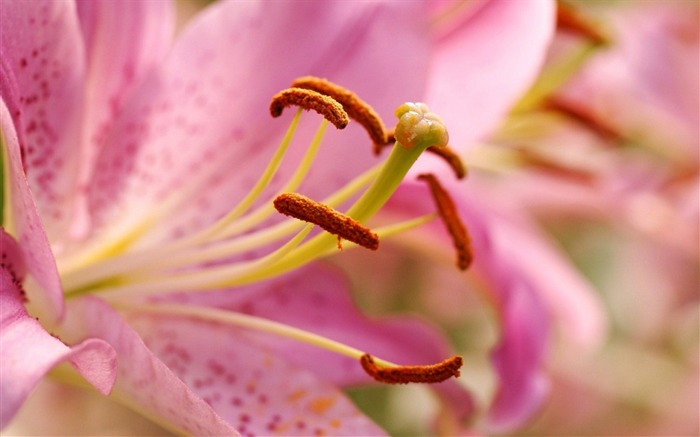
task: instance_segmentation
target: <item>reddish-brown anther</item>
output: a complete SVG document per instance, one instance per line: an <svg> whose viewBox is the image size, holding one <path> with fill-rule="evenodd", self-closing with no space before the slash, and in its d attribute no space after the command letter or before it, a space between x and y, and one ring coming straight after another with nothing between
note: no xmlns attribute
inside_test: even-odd
<svg viewBox="0 0 700 437"><path fill-rule="evenodd" d="M274 199L273 203L278 212L319 226L328 232L341 238L355 243L363 247L373 250L377 250L379 246L379 239L377 235L350 217L341 213L326 205L315 201L298 193L283 193Z"/></svg>
<svg viewBox="0 0 700 437"><path fill-rule="evenodd" d="M394 384L423 383L436 383L444 381L452 377L460 377L460 369L463 364L463 358L460 356L454 356L436 364L428 365L395 366L387 367L381 367L376 364L373 357L368 354L364 354L359 361L366 373L379 382Z"/></svg>
<svg viewBox="0 0 700 437"><path fill-rule="evenodd" d="M465 226L462 222L458 214L454 202L447 192L442 186L434 175L430 174L421 174L417 178L427 182L437 206L439 213L451 236L458 255L457 265L462 270L467 270L473 259L473 255L471 247L471 242Z"/></svg>
<svg viewBox="0 0 700 437"><path fill-rule="evenodd" d="M307 76L296 79L292 84L293 87L312 90L332 98L341 104L351 119L355 120L363 126L375 144L383 144L387 143L387 135L385 127L380 117L373 109L370 105L361 99L354 93L341 86L322 78L311 76Z"/></svg>
<svg viewBox="0 0 700 437"><path fill-rule="evenodd" d="M342 105L330 97L311 90L296 88L290 88L281 91L272 98L270 105L270 112L273 117L277 117L281 115L284 108L292 106L297 106L307 110L313 110L322 115L338 129L344 129L349 122L349 117Z"/></svg>

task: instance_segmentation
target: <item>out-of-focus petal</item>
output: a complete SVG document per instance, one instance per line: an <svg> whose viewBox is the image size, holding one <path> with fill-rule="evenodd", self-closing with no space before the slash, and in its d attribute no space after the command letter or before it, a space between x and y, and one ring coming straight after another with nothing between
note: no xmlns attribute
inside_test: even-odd
<svg viewBox="0 0 700 437"><path fill-rule="evenodd" d="M489 248L501 258L492 260L499 265L505 263L512 272L523 278L531 287L554 320L554 330L563 336L562 340L574 345L580 353L591 352L602 344L607 330L607 322L604 308L593 287L574 267L562 251L558 250L545 234L513 210L507 214L498 211L474 194L469 197L469 207L463 202L463 209L468 216L479 218L488 230Z"/></svg>
<svg viewBox="0 0 700 437"><path fill-rule="evenodd" d="M101 300L90 297L75 301L71 300L65 323L61 328L66 338L77 340L88 337L100 338L112 346L118 355L119 363L117 377L112 396L122 399L130 406L148 417L177 432L195 435L239 435L232 427L221 419L211 407L188 388L168 367L151 352L138 335L117 313ZM209 340L202 339L200 345L206 348L215 350ZM176 350L187 353L189 345Z"/></svg>
<svg viewBox="0 0 700 437"><path fill-rule="evenodd" d="M446 178L443 183L453 195L460 214L472 235L472 241L477 271L488 273L494 282L502 273L520 277L536 294L554 320L553 329L561 335L563 341L575 344L580 352L590 352L600 346L606 335L607 327L604 308L593 287L574 267L546 235L514 208L507 210L494 200L480 195L483 190L462 186ZM389 206L404 213L425 213L430 210L432 202L423 188L410 183L403 186ZM471 186L483 182L475 175L470 181ZM488 271L497 268L504 269L499 273ZM423 202L415 200L426 196Z"/></svg>
<svg viewBox="0 0 700 437"><path fill-rule="evenodd" d="M487 428L501 433L512 431L529 419L540 407L548 392L549 385L544 372L547 345L549 341L551 320L550 308L546 307L547 299L540 294L542 282L533 281L529 271L521 269L516 260L524 257L527 249L513 247L504 236L504 230L508 231L508 223L498 219L488 205L464 194L456 199L459 212L469 227L475 258L473 269L484 280L498 316L501 330L499 342L491 352L498 380L498 388L486 415L485 424ZM561 293L567 292L560 288Z"/></svg>
<svg viewBox="0 0 700 437"><path fill-rule="evenodd" d="M486 290L498 314L502 331L500 341L492 353L499 379L497 394L487 418L488 426L500 431L509 430L527 420L541 404L547 389L543 368L550 327L550 319L567 341L574 341L581 351L590 350L599 345L603 337L605 325L600 304L595 298L594 292L573 270L533 227L527 225L516 212L499 213L496 206L481 198L476 193L446 179L444 184L450 192L459 194L454 198L459 212L469 230L475 260L472 269L486 285ZM431 208L432 202L426 188L409 183L402 186L389 204L393 213L413 215L425 213ZM428 227L436 233L431 242L450 244L442 228L434 224Z"/></svg>
<svg viewBox="0 0 700 437"><path fill-rule="evenodd" d="M491 355L499 380L499 388L487 414L485 425L489 430L499 432L510 432L531 418L543 402L549 390L549 384L542 367L548 335L548 317L534 293L526 285L515 282L510 284L500 308L502 323L502 338Z"/></svg>
<svg viewBox="0 0 700 437"><path fill-rule="evenodd" d="M520 95L533 81L542 63L554 29L554 2L546 0L492 0L487 4L483 5L460 26L439 38L433 56L426 100L432 110L440 114L449 129L451 146L463 150L492 129Z"/></svg>
<svg viewBox="0 0 700 437"><path fill-rule="evenodd" d="M9 172L9 202L5 201L11 212L8 216L13 234L17 236L19 241L28 272L37 283L36 293L34 287L30 291L29 298L37 313L42 317L45 322L53 323L62 317L64 306L63 293L53 254L32 196L26 176L22 167L20 147L11 117L4 101L0 101L0 121L2 145L6 148L8 161L5 165L5 169Z"/></svg>
<svg viewBox="0 0 700 437"><path fill-rule="evenodd" d="M85 186L91 173L93 159L100 143L108 130L111 123L132 91L152 69L161 63L171 45L174 28L174 12L172 3L166 0L132 1L79 0L76 5L85 46L87 65L85 88L87 96L83 118L83 145L81 156L84 164L81 168L80 211L72 230L76 237L84 234L88 225L83 197L86 192Z"/></svg>
<svg viewBox="0 0 700 437"><path fill-rule="evenodd" d="M244 330L216 323L180 317L157 316L137 313L129 316L130 323L143 335L144 340L155 354L220 415L244 435L359 435L374 436L385 435L383 431L358 411L352 403L333 385L287 360L276 351L260 344Z"/></svg>
<svg viewBox="0 0 700 437"><path fill-rule="evenodd" d="M57 364L68 361L96 388L104 394L109 394L116 375L116 353L104 340L88 339L72 347L67 346L44 330L37 320L29 316L24 306L25 298L20 284L22 269L22 263L20 249L14 241L4 230L0 229L0 256L2 260L0 267L0 396L0 428L5 427L17 412L26 398L46 373Z"/></svg>
<svg viewBox="0 0 700 437"><path fill-rule="evenodd" d="M76 190L77 176L80 165L81 120L84 94L85 64L84 49L74 3L69 1L38 0L27 2L1 1L0 27L4 30L0 33L0 92L14 122L22 152L22 160L40 215L50 227L48 231L52 241L60 241L73 214L72 204Z"/></svg>
<svg viewBox="0 0 700 437"><path fill-rule="evenodd" d="M148 236L153 239L177 226L191 228L210 221L234 205L252 185L269 159L282 131L287 128L293 109L276 120L270 118L268 106L272 95L286 87L298 76L310 74L326 77L356 91L388 119L397 104L423 94L427 71L414 67L428 63L429 39L425 37L425 18L422 5L416 2L404 3L332 2L320 7L315 3L220 2L213 5L194 19L184 31L160 70L135 92L108 138L99 159L90 194L90 206L98 224L123 212L141 215L144 209L154 214L154 200L162 200L168 193L178 193L186 203L174 214L166 214L160 227ZM315 197L326 194L375 161L367 134L355 123L344 132L329 132L306 188L306 194ZM299 146L307 145L311 138L301 135L310 131L302 126ZM290 151L289 162L299 157L304 150L298 147ZM294 170L293 165L283 167L278 183ZM309 128L316 127L319 117L311 113ZM249 34L255 34L255 42L247 38Z"/></svg>

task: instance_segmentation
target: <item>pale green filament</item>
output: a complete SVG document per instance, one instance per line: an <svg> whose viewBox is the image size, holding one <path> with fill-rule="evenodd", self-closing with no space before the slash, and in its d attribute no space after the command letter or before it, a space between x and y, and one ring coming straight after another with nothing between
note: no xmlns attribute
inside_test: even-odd
<svg viewBox="0 0 700 437"><path fill-rule="evenodd" d="M238 286L274 277L302 266L332 251L337 245L337 237L326 233L321 233L282 258L276 256L227 266L213 267L195 272L151 278L140 277L135 284L117 284L99 291L109 295L141 295L165 293L175 290L203 291L218 288ZM374 215L390 197L421 152L419 148L407 149L397 144L378 176L369 188L348 211L348 215L362 222Z"/></svg>
<svg viewBox="0 0 700 437"><path fill-rule="evenodd" d="M98 239L89 247L82 250L77 257L70 259L62 259L59 267L61 271L66 274L79 271L84 268L90 268L102 259L114 259L125 253L128 247L132 245L137 239L156 224L160 218L182 200L183 194L179 194L165 201L159 210L155 210L137 223L126 226L126 229L119 229ZM200 243L215 235L229 223L242 214L254 203L277 171L294 135L303 112L300 108L295 114L281 142L267 167L254 187L239 204L224 217L210 227L200 232L182 239L170 242L165 253L169 253L192 244ZM327 123L324 119L319 129L321 138ZM189 189L204 189L204 187L198 187L194 186Z"/></svg>
<svg viewBox="0 0 700 437"><path fill-rule="evenodd" d="M123 310L158 314L182 316L202 320L221 323L264 332L292 339L345 356L359 360L366 352L320 335L305 330L267 319L241 313L188 305L150 303L146 306L129 304L120 300L111 300L112 305ZM381 366L391 367L398 366L392 362L376 358L375 362Z"/></svg>
<svg viewBox="0 0 700 437"><path fill-rule="evenodd" d="M298 125L302 110L298 110L295 115L283 139L266 170L256 185L256 195L249 194L235 208L211 227L191 236L171 242L165 245L126 253L121 253L103 260L93 261L87 269L82 269L83 263L74 263L62 266L64 290L72 290L84 287L92 283L104 280L114 275L129 271L136 271L150 267L154 261L171 258L173 254L185 256L189 253L201 250L199 243L203 243L209 238L215 237L217 242L225 237L246 231L274 213L274 209L268 202L243 219L236 220L237 216L243 214L258 197L274 175ZM328 122L324 119L318 129L297 170L280 192L295 190L303 180L311 166L321 144ZM297 226L289 232L301 227Z"/></svg>
<svg viewBox="0 0 700 437"><path fill-rule="evenodd" d="M194 272L164 276L150 277L142 275L134 283L112 283L104 284L102 289L93 290L86 288L69 293L71 297L91 292L98 292L108 297L141 297L181 290L186 290L191 292L200 291L206 291L219 288L239 286L273 277L277 275L270 275L270 268L276 266L282 255L289 253L291 248L295 248L305 235L305 230L297 234L294 239L281 248L269 255L259 259L231 265L212 267L207 269ZM382 227L375 230L379 238L387 238L416 228L435 219L437 215L432 213L403 222ZM317 254L317 258L333 253L337 250L337 239L331 236L333 244ZM347 242L342 245L347 250L360 247L353 243ZM312 225L306 225L310 229Z"/></svg>
<svg viewBox="0 0 700 437"><path fill-rule="evenodd" d="M235 207L216 223L203 231L192 236L186 239L187 243L202 242L214 237L248 210L259 197L275 175L290 144L296 130L303 110L297 110L287 131L280 145L272 157L268 165L259 179L251 190ZM316 151L327 126L328 122L324 119L319 127L313 143L311 148ZM313 144L316 143L315 148Z"/></svg>
<svg viewBox="0 0 700 437"><path fill-rule="evenodd" d="M117 285L112 289L108 287L113 283L119 284L122 280L116 279L102 284L104 288L85 287L66 293L67 297L74 297L92 293L113 291L116 295L138 295L143 296L158 293L189 290L189 291L211 289L223 287L227 279L232 276L240 275L246 271L256 271L262 266L273 264L278 261L298 246L313 228L313 225L308 224L290 240L282 246L264 257L251 261L236 264L222 268L213 267L192 273L153 277L143 274L138 277L139 281L133 284Z"/></svg>
<svg viewBox="0 0 700 437"><path fill-rule="evenodd" d="M156 268L191 266L204 261L219 259L263 246L282 238L303 227L305 223L297 221L287 221L238 238L226 240L218 244L173 250L172 246L165 248L158 247L147 251L127 254L97 263L89 269L68 273L62 276L63 286L69 296L77 289L85 289L91 285L105 281L112 277L123 274L131 276L143 276L143 270L152 271ZM334 207L343 203L367 185L380 170L380 166L375 166L357 177L338 191L324 200L323 203ZM257 210L233 223L225 232L242 232L260 223L276 210L269 202Z"/></svg>

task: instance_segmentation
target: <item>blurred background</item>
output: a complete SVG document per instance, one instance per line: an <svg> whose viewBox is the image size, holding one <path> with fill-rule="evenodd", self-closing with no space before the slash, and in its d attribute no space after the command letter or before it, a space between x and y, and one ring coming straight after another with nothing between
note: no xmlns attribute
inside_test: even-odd
<svg viewBox="0 0 700 437"><path fill-rule="evenodd" d="M593 285L603 305L609 329L600 348L584 353L556 336L552 340L546 368L552 380L551 393L540 412L516 435L596 436L623 435L666 436L695 436L699 434L699 265L699 85L699 2L692 0L583 0L558 2L558 30L542 74L500 129L464 157L470 169L470 181L491 190L492 196L523 207ZM373 314L419 311L447 331L467 362L463 376L484 406L495 386L487 355L498 335L489 306L478 294L449 293L450 283L456 290L465 286L441 265L425 266L425 260L401 259L402 251L384 255L382 282L356 280L357 299ZM421 387L379 388L351 392L360 405L395 435L421 435L438 406ZM470 290L478 290L478 284L469 283Z"/></svg>

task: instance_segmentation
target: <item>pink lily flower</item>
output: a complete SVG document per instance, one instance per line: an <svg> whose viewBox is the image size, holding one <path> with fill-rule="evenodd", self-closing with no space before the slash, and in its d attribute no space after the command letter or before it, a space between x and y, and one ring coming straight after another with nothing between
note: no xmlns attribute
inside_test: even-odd
<svg viewBox="0 0 700 437"><path fill-rule="evenodd" d="M552 2L480 1L464 12L416 3L274 4L218 2L197 16L173 42L173 11L170 2L48 1L2 2L2 56L0 117L7 182L2 237L2 427L8 425L39 380L59 362L68 361L88 382L173 431L202 435L303 434L381 435L383 431L355 408L338 387L368 381L356 359L366 351L376 351L385 363L430 364L449 356L449 347L438 335L417 320L371 322L352 306L343 277L323 267L305 265L335 252L335 237L320 233L299 245L312 228L297 221L276 216L268 200L281 190L303 191L307 196L340 206L362 192L372 178L396 163L389 158L383 162L355 145L367 143L363 129L326 133L311 172L303 170L314 158L304 149L290 148L281 167L283 151L271 158L270 143L287 147L284 122L267 117L269 98L297 77L309 74L328 77L365 97L385 120L401 102L423 98L442 109L458 128L451 132L454 144L465 145L487 132L535 75L551 32ZM538 375L545 329L544 315L527 340L508 336L495 355L497 372L513 375L515 406L495 409L491 416L510 427L528 417L544 391ZM502 290L516 289L499 303L507 332L519 332L531 315L542 314L530 285L514 284L494 271L493 278L503 278ZM381 177L367 191L387 193L381 200L357 201L358 220L368 221L401 181L401 173L386 182ZM452 380L435 386L462 418L474 412L470 396ZM284 113L299 137L310 134L318 122ZM533 349L533 359L514 366L510 362ZM51 373L59 379L74 377L59 367ZM380 238L397 228L379 228ZM453 89L466 98L452 99ZM471 112L473 123L460 120Z"/></svg>

